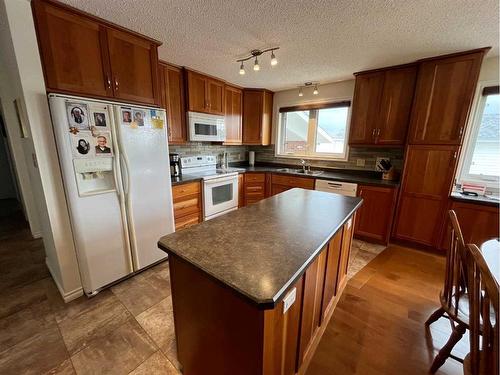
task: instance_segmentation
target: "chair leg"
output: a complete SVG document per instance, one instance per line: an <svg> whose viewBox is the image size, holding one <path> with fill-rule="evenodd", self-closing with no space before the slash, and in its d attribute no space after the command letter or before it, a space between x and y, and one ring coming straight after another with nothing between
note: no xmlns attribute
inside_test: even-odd
<svg viewBox="0 0 500 375"><path fill-rule="evenodd" d="M432 313L425 323L426 326L428 326L436 321L444 315L445 311L443 308L439 308Z"/></svg>
<svg viewBox="0 0 500 375"><path fill-rule="evenodd" d="M460 340L463 336L466 331L467 327L462 324L457 324L453 330L449 339L447 342L439 352L435 358L432 364L430 371L433 375L443 364L450 355L453 348Z"/></svg>

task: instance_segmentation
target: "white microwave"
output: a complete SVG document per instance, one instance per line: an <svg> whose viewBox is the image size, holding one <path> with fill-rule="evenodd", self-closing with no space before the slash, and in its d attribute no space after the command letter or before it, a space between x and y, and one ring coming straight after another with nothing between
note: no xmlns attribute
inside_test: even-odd
<svg viewBox="0 0 500 375"><path fill-rule="evenodd" d="M198 142L202 141L213 142L225 142L225 129L224 116L200 113L196 112L187 112L188 120L190 141L194 141Z"/></svg>

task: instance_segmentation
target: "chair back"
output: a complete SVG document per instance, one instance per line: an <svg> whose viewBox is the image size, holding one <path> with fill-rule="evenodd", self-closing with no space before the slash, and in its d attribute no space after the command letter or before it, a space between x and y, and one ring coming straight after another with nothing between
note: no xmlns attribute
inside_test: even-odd
<svg viewBox="0 0 500 375"><path fill-rule="evenodd" d="M456 214L452 209L448 211L451 227L451 242L447 254L446 261L445 280L442 295L443 302L445 303L447 312L456 316L458 315L459 298L466 293L467 282L466 279L467 278L464 264L466 253L466 248L460 226Z"/></svg>
<svg viewBox="0 0 500 375"><path fill-rule="evenodd" d="M468 276L468 289L470 302L469 306L470 346L470 371L472 375L483 374L499 374L499 298L500 289L498 284L492 275L479 249L476 245L467 245L466 261Z"/></svg>

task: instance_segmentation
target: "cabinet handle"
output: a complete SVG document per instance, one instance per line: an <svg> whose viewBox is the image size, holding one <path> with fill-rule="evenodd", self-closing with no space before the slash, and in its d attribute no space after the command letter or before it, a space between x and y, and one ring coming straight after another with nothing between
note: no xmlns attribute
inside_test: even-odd
<svg viewBox="0 0 500 375"><path fill-rule="evenodd" d="M454 154L453 158L456 159L457 157L457 151L455 151Z"/></svg>
<svg viewBox="0 0 500 375"><path fill-rule="evenodd" d="M380 135L380 130L382 129L378 128L377 131L377 135L376 133L377 137Z"/></svg>
<svg viewBox="0 0 500 375"><path fill-rule="evenodd" d="M374 128L372 131L372 138L376 137L375 136L375 133L376 129Z"/></svg>
<svg viewBox="0 0 500 375"><path fill-rule="evenodd" d="M463 126L461 126L459 130L459 137L461 137L463 133Z"/></svg>
<svg viewBox="0 0 500 375"><path fill-rule="evenodd" d="M115 76L115 90L118 90L119 86L119 83L117 78Z"/></svg>
<svg viewBox="0 0 500 375"><path fill-rule="evenodd" d="M112 84L111 80L109 76L107 76L107 88L110 89L112 88Z"/></svg>

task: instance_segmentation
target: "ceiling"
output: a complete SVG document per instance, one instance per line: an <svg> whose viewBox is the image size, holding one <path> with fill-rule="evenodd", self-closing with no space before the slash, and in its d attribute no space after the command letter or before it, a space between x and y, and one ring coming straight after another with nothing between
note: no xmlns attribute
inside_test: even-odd
<svg viewBox="0 0 500 375"><path fill-rule="evenodd" d="M357 0L290 0L286 1L242 0L145 0L62 0L62 2L164 42L159 51L160 58L172 63L189 67L246 87L262 87L277 91L294 87L307 81L332 82L352 78L352 72L413 61L420 58L487 46L494 47L487 56L497 56L499 52L499 0L472 1L468 0ZM260 57L261 71L252 71L253 60L246 64L247 75L239 76L239 64L234 60L248 54L251 49L281 46L276 53L279 63L271 69L269 53Z"/></svg>

